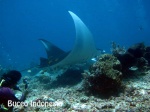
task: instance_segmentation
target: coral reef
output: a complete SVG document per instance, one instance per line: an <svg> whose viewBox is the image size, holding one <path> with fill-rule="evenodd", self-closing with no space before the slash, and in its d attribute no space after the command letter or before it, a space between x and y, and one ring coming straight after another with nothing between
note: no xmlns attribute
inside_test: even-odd
<svg viewBox="0 0 150 112"><path fill-rule="evenodd" d="M43 89L48 90L53 88L64 87L69 86L73 86L81 82L83 77L82 76L83 70L78 68L71 68L67 69L62 71L64 72L59 72L56 74L57 73L52 74L54 73L49 73L46 71L42 70L34 76L33 77L34 80L39 83L39 85L43 87ZM33 84L33 85L35 89L37 85L35 84Z"/></svg>
<svg viewBox="0 0 150 112"><path fill-rule="evenodd" d="M117 56L116 55L120 54L120 55L125 53L126 51L125 47L120 46L118 45L114 42L112 42L112 46L111 51L113 54L113 55Z"/></svg>
<svg viewBox="0 0 150 112"><path fill-rule="evenodd" d="M145 48L145 52L143 57L148 61L148 65L150 66L150 46L148 46Z"/></svg>
<svg viewBox="0 0 150 112"><path fill-rule="evenodd" d="M49 73L45 72L40 72L39 74L35 76L36 80L39 81L39 82L44 84L49 83L51 82L51 78Z"/></svg>
<svg viewBox="0 0 150 112"><path fill-rule="evenodd" d="M83 78L81 73L83 73L83 70L82 69L74 68L70 68L68 69L62 74L57 76L55 82L54 80L51 84L52 87L59 87L72 86L78 84L80 81L81 83L82 78Z"/></svg>
<svg viewBox="0 0 150 112"><path fill-rule="evenodd" d="M43 90L41 86L37 86L36 90L31 87L34 85L31 85L35 83L38 85L40 84L34 80L30 80L29 84L30 83L31 83L30 87L32 90L28 95L26 102L30 105L30 102L36 102L40 101L43 102L47 102L51 105L49 106L33 106L29 105L26 107L15 107L15 110L19 112L26 112L30 111L37 112L125 112L131 111L134 112L149 112L150 106L149 108L150 100L150 72L147 72L147 75L143 76L142 80L132 81L126 82L126 85L125 92L121 93L118 97L112 96L111 97L107 99L103 99L93 96L85 96L84 92L78 92L76 87L75 86L71 87L60 88L47 90Z"/></svg>
<svg viewBox="0 0 150 112"><path fill-rule="evenodd" d="M14 111L23 112L29 111L38 112L125 112L149 112L150 108L149 103L150 105L150 80L149 59L149 47L143 47L143 44L138 44L132 47L125 51L123 47L113 45L116 50L115 49L113 55L109 54L105 54L101 55L95 63L91 66L89 70L83 71L79 69L70 69L60 74L56 78L56 80L52 80L48 83L43 82L41 79L45 79L43 75L47 74L51 80L54 74L48 74L45 70L36 75L36 81L33 76L29 75L29 85L30 93L28 94L26 102L29 104L32 102L40 103L41 102L45 103L49 103L49 105L41 106L35 106L29 105L25 107L15 107ZM124 78L123 76L129 73L129 75L135 74L139 75L142 73L144 74L141 78ZM51 89L45 89L45 87L51 87ZM22 84L21 88L24 88L24 84ZM54 86L58 88L52 88L51 86ZM79 80L75 83L74 82L75 80ZM89 96L84 93L89 93ZM119 91L124 90L123 93ZM72 86L66 86L70 84ZM96 97L98 96L104 96L102 97ZM82 72L82 77L80 76ZM80 79L83 77L83 80ZM17 95L19 96L19 92Z"/></svg>
<svg viewBox="0 0 150 112"><path fill-rule="evenodd" d="M114 56L110 54L103 54L96 63L93 64L90 69L89 72L85 72L83 73L84 81L84 86L87 93L90 93L98 95L105 97L108 97L115 94L119 93L119 92L121 89L123 87L121 82L122 76L121 70L122 68L120 61Z"/></svg>
<svg viewBox="0 0 150 112"><path fill-rule="evenodd" d="M122 48L115 47L117 46L114 42L112 45L112 52L115 57L117 57L117 59L121 62L123 75L123 76L127 77L126 76L136 75L134 74L142 75L145 71L149 69L150 61L150 49L149 45L148 47L143 44L145 43L138 43L133 45L126 50L126 51ZM125 51L121 53L120 52L120 51ZM121 49L123 50L120 50Z"/></svg>

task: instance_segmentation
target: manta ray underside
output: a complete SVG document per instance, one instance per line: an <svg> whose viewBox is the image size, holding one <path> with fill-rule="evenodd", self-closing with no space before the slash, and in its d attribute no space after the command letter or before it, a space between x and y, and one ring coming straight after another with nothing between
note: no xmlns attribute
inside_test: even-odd
<svg viewBox="0 0 150 112"><path fill-rule="evenodd" d="M84 23L82 21L77 15L70 11L69 12L74 22L76 31L76 38L75 43L73 48L70 52L66 52L59 48L53 44L43 39L39 39L43 44L46 50L48 59L42 58L41 59L40 66L43 67L49 66L52 67L62 67L66 65L73 65L78 63L82 63L87 61L96 56L99 55L99 51L96 49L94 41L91 33Z"/></svg>

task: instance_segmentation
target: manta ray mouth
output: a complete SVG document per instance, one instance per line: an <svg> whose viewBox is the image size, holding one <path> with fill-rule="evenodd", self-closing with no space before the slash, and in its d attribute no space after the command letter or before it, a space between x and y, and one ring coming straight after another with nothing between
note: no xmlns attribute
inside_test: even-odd
<svg viewBox="0 0 150 112"><path fill-rule="evenodd" d="M48 63L48 66L55 67L63 67L65 65L73 65L78 63L82 63L85 62L93 57L95 57L98 53L97 49L96 49L92 34L91 33L89 29L87 27L77 15L70 11L68 11L72 18L74 22L76 31L76 38L75 43L73 48L70 52L66 52L59 48L53 44L43 39L40 39L40 40L43 44L46 50L48 59L49 62L53 62L54 63Z"/></svg>

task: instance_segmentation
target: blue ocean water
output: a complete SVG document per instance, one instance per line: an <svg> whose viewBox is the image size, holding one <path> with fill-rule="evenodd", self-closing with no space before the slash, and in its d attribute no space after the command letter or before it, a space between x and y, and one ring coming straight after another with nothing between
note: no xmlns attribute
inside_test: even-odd
<svg viewBox="0 0 150 112"><path fill-rule="evenodd" d="M119 44L123 46L128 47L135 43L141 42L145 42L146 45L150 45L150 27L150 6L149 8L150 0L0 0L0 65L4 67L11 68L19 69L19 70L30 67L30 65L34 65L39 64L39 59L41 56L46 57L46 53L43 46L38 39L41 38L45 39L55 44L66 51L70 50L73 46L75 39L75 31L73 21L71 17L68 12L68 10L72 11L79 16L92 32L97 48L105 49L107 53L110 52L111 42L114 41Z"/></svg>

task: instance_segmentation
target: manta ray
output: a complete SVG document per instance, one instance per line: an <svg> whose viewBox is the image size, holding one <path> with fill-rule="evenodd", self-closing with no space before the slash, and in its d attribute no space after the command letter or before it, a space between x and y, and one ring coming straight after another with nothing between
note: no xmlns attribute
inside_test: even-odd
<svg viewBox="0 0 150 112"><path fill-rule="evenodd" d="M97 50L94 42L93 37L90 31L87 27L78 16L74 13L70 11L68 11L72 18L74 22L76 32L76 36L75 43L72 50L67 52L56 46L50 42L46 40L42 39L38 39L41 41L45 48L47 53L47 59L43 58L40 58L40 66L43 67L49 66L52 67L62 67L68 65L72 65L80 63L83 63L87 61L100 54L100 50Z"/></svg>

